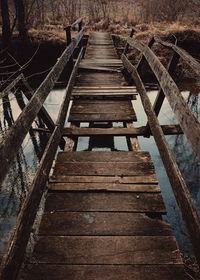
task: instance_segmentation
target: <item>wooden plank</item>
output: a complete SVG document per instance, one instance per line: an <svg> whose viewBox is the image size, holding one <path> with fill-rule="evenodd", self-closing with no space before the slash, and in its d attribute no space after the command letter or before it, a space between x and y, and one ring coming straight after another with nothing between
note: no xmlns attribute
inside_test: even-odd
<svg viewBox="0 0 200 280"><path fill-rule="evenodd" d="M151 192L155 193L156 192L160 192L160 186L156 184L150 185L152 184L126 184L106 183L56 183L54 183L49 184L48 189L51 191L107 191L128 192Z"/></svg>
<svg viewBox="0 0 200 280"><path fill-rule="evenodd" d="M90 101L87 102L89 103L81 104L77 104L75 100L73 103L70 112L70 114L98 114L116 114L116 109L118 109L117 113L119 114L123 114L125 112L130 114L134 114L134 111L132 106L131 101L127 101L120 104L120 102L118 102L109 104L108 105L106 101L102 100L102 102L96 103L90 103Z"/></svg>
<svg viewBox="0 0 200 280"><path fill-rule="evenodd" d="M119 114L117 113L113 114L107 113L109 114L104 113L88 114L84 113L86 114L70 114L69 118L69 122L113 122L132 121L136 121L136 117L135 115L130 113Z"/></svg>
<svg viewBox="0 0 200 280"><path fill-rule="evenodd" d="M80 136L84 136L86 137L96 135L102 135L125 136L142 136L146 135L146 128L144 125L143 127L133 128L105 128L65 128L62 135L67 136L73 135ZM183 132L179 125L165 125L161 127L165 135L170 135L183 134Z"/></svg>
<svg viewBox="0 0 200 280"><path fill-rule="evenodd" d="M32 260L33 263L76 264L127 264L161 264L182 264L182 262L179 251L178 251L174 237L119 237L79 237L40 237L35 249Z"/></svg>
<svg viewBox="0 0 200 280"><path fill-rule="evenodd" d="M94 163L90 162L86 162L78 163L80 162L73 163L75 162L70 162L68 163L56 163L53 174L56 176L57 175L61 176L64 175L76 175L95 176L93 175L100 176L105 176L110 175L114 176L116 175L125 176L129 175L130 176L138 176L155 174L155 170L153 164L150 162L146 162L142 163L142 162L137 163L123 162L107 162L105 166L105 162L96 162Z"/></svg>
<svg viewBox="0 0 200 280"><path fill-rule="evenodd" d="M120 175L114 176L53 176L50 178L50 182L63 183L111 183L130 184L153 184L158 183L158 181L156 175L154 174L148 175L150 174L146 174L142 176L118 176Z"/></svg>
<svg viewBox="0 0 200 280"><path fill-rule="evenodd" d="M16 155L24 139L34 120L41 108L44 102L50 91L59 77L65 66L72 54L74 49L78 45L83 35L81 31L76 40L72 41L72 43L68 46L46 78L36 91L34 95L18 118L13 126L9 129L7 133L0 143L0 162L5 162L0 168L0 183L3 181L8 171L9 167ZM12 144L15 143L15 145Z"/></svg>
<svg viewBox="0 0 200 280"><path fill-rule="evenodd" d="M134 163L142 162L151 162L151 157L149 153L147 152L126 152L122 151L118 152L108 152L104 151L100 152L96 151L89 152L91 151L80 151L78 152L59 152L57 156L57 162L63 163L72 162L79 162L77 163L84 162L136 162Z"/></svg>
<svg viewBox="0 0 200 280"><path fill-rule="evenodd" d="M155 139L158 148L163 162L169 178L172 188L181 211L188 231L190 235L193 247L198 264L200 265L200 220L196 209L194 205L189 192L186 184L181 174L177 164L173 157L168 144L160 126L145 89L136 69L132 66L128 60L124 56L124 62L127 67L131 69L132 76L136 84L141 97L144 108L147 115L150 127Z"/></svg>
<svg viewBox="0 0 200 280"><path fill-rule="evenodd" d="M123 192L125 193L113 192L87 192L89 193L81 192L65 192L63 193L49 193L46 202L45 211L49 212L53 211L54 212L58 211L59 212L67 211L68 212L89 212L93 211L102 212L136 212L140 213L144 212L151 213L155 213L166 214L166 210L160 193L131 193Z"/></svg>
<svg viewBox="0 0 200 280"><path fill-rule="evenodd" d="M77 90L87 90L85 89L90 90L113 90L111 89L116 90L135 90L135 87L131 86L122 86L124 87L120 86L122 87L118 86L114 87L113 86L109 87L110 86L105 87L101 86L93 87L82 87L80 86L76 87L75 85L74 89Z"/></svg>
<svg viewBox="0 0 200 280"><path fill-rule="evenodd" d="M79 213L81 212L65 213L56 212L54 213L44 213L39 231L39 235L56 236L54 235L65 236L72 236L76 235L85 236L168 236L172 235L172 231L170 225L164 222L159 219L153 219L144 214L132 213L103 213L89 212Z"/></svg>
<svg viewBox="0 0 200 280"><path fill-rule="evenodd" d="M197 155L200 160L200 124L190 109L188 105L184 99L177 86L165 68L156 56L151 49L144 45L144 44L132 39L128 39L129 44L141 51L144 55L149 65L156 76L159 82L162 89L165 94L174 113L176 117L179 122L181 127L190 143L194 151ZM127 65L131 72L132 70L132 65ZM123 60L125 59L125 56L122 56Z"/></svg>
<svg viewBox="0 0 200 280"><path fill-rule="evenodd" d="M133 93L127 92L121 92L123 91L119 92L94 92L90 91L86 92L76 92L76 91L72 93L72 96L86 96L90 97L91 95L91 97L106 96L116 97L120 96L118 97L129 96L134 96L138 95Z"/></svg>
<svg viewBox="0 0 200 280"><path fill-rule="evenodd" d="M117 89L112 88L108 89L102 88L91 89L93 88L87 89L82 89L84 88L80 89L78 88L73 91L73 92L80 93L78 92L85 93L89 93L87 92L96 93L123 93L121 94L125 93L129 93L132 94L136 93L135 88L134 90L132 89L118 88L120 89L116 88Z"/></svg>
<svg viewBox="0 0 200 280"><path fill-rule="evenodd" d="M82 280L84 275L84 280L94 280L92 279L101 280L120 280L124 279L129 280L161 280L186 280L184 269L182 265L161 265L157 266L153 265L104 265L70 265L36 264L32 264L25 267L25 270L22 275L22 279L27 280L36 280L40 279L57 280L63 280L70 279Z"/></svg>

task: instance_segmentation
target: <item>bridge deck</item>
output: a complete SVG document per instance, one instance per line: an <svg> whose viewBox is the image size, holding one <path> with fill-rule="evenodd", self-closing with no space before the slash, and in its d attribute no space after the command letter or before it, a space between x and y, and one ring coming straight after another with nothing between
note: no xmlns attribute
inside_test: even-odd
<svg viewBox="0 0 200 280"><path fill-rule="evenodd" d="M37 242L31 259L23 271L23 279L36 280L40 279L59 280L69 279L78 280L90 280L94 279L103 280L131 279L138 280L173 280L184 279L183 264L170 226L160 218L166 211L156 176L154 166L149 153L141 151L116 152L86 151L80 152L72 151L73 145L71 149L67 146L65 152L60 152L57 157L53 175L50 181L44 213L40 227ZM111 122L118 121L129 123L136 120L130 97L134 94L130 87L122 87L124 82L122 74L117 72L121 64L116 55L112 40L108 33L92 33L90 39L85 58L80 66L81 70L73 93L74 99L69 118L73 125L83 122L89 122L91 127L102 127L98 122L108 122L108 128ZM119 100L118 96L124 96L123 100ZM104 100L99 97L104 95Z"/></svg>

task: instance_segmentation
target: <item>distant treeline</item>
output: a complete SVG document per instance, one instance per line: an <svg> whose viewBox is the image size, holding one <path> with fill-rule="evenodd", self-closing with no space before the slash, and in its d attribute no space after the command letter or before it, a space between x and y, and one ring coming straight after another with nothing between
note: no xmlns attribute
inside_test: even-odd
<svg viewBox="0 0 200 280"><path fill-rule="evenodd" d="M8 40L12 35L13 31L18 30L20 38L25 39L27 38L27 32L29 28L44 28L49 25L66 25L79 17L84 17L87 24L92 27L96 24L103 23L104 30L111 23L134 25L140 23L146 23L162 21L170 22L177 21L185 21L199 24L200 8L200 0L122 0L55 0L0 0L2 19L2 29L3 39Z"/></svg>

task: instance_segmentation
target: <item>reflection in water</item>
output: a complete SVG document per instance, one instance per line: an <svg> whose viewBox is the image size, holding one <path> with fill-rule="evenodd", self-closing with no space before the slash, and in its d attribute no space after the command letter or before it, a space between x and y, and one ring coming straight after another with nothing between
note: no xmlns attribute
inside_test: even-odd
<svg viewBox="0 0 200 280"><path fill-rule="evenodd" d="M0 195L0 259L2 256L11 232L16 222L16 218L27 195L28 191L36 172L40 160L48 140L48 135L45 133L37 133L31 128L23 143L21 148L13 163L5 180L0 189L1 190ZM9 129L27 104L27 100L21 91L15 89L15 95L12 93L0 100L0 138L5 136L5 132ZM57 91L57 97L53 91L47 100L50 105L48 111L53 119L56 119L58 110L60 106L64 92L62 89L61 91ZM33 124L34 127L45 127L43 121L38 117ZM48 100L53 100L53 109L51 109L51 102Z"/></svg>

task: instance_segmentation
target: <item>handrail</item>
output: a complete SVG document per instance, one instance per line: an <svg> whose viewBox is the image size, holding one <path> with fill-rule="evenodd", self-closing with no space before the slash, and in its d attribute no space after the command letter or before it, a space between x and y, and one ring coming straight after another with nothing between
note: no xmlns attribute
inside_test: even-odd
<svg viewBox="0 0 200 280"><path fill-rule="evenodd" d="M12 127L8 131L6 136L0 143L0 162L5 162L0 168L0 185L4 179L13 160L17 154L20 147L22 143L34 120L38 114L41 108L49 93L52 89L55 83L58 79L63 70L73 53L75 48L77 47L83 36L83 30L78 33L77 38L73 40L70 44L65 50L43 82L36 91L31 99L18 118ZM15 143L15 145L12 144Z"/></svg>
<svg viewBox="0 0 200 280"><path fill-rule="evenodd" d="M171 49L175 51L187 64L187 65L191 67L198 76L200 76L200 63L195 60L197 59L194 58L183 49L179 47L178 46L168 42L163 41L159 36L160 35L155 34L154 37L155 41L163 46Z"/></svg>
<svg viewBox="0 0 200 280"><path fill-rule="evenodd" d="M190 143L194 151L197 155L200 160L200 125L197 119L192 112L188 106L188 105L181 94L177 86L174 81L171 77L166 69L163 65L158 58L150 48L144 44L134 39L128 38L128 43L133 47L142 52L145 58L156 77L164 93L167 98L170 105L179 122L181 127Z"/></svg>
<svg viewBox="0 0 200 280"><path fill-rule="evenodd" d="M83 55L83 47L80 52L70 76L66 90L66 93L62 103L60 111L51 136L48 142L39 165L37 172L18 217L15 229L9 241L7 253L5 255L2 262L0 280L6 280L8 279L13 280L17 278L18 272L23 261L26 248L37 212L37 210L46 187L46 183L49 175L54 158L63 134L63 130L67 113L69 106L70 98L78 68L81 59ZM7 173L8 168L16 155L23 141L35 118L43 107L43 104L50 91L59 77L67 63L69 63L75 49L80 42L83 36L83 29L81 29L76 39L72 40L46 78L36 91L31 99L16 121L0 144L0 161L4 159L5 164L0 166L0 179L2 182ZM19 78L23 80L24 76L22 74Z"/></svg>
<svg viewBox="0 0 200 280"><path fill-rule="evenodd" d="M163 132L156 115L154 111L144 86L138 73L136 68L130 62L124 54L122 58L124 65L133 78L136 85L138 91L141 97L142 103L146 113L151 130L155 140L163 162L167 173L175 196L181 211L189 233L190 235L197 261L200 266L200 220L196 209L193 203L187 187L176 162L173 156Z"/></svg>

